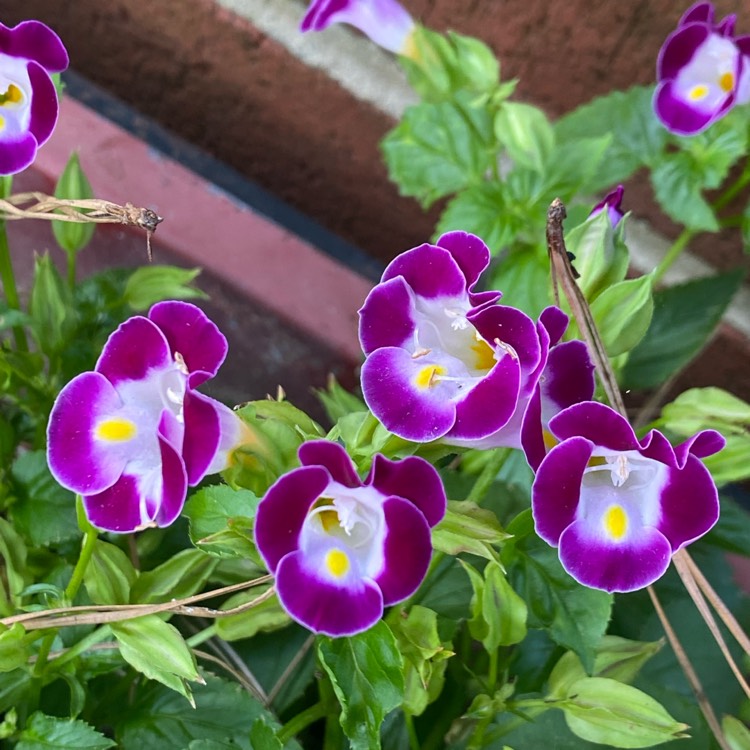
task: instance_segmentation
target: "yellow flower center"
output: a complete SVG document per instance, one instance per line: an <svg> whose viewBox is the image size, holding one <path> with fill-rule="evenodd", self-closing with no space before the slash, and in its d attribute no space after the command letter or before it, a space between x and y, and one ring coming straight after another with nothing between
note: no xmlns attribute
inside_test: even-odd
<svg viewBox="0 0 750 750"><path fill-rule="evenodd" d="M476 354L475 369L482 371L489 371L496 364L495 353L492 347L483 339L479 338L478 334L475 342L471 346L471 350Z"/></svg>
<svg viewBox="0 0 750 750"><path fill-rule="evenodd" d="M349 559L345 552L339 549L332 549L327 552L325 558L325 565L329 573L335 577L340 578L346 574L350 567Z"/></svg>
<svg viewBox="0 0 750 750"><path fill-rule="evenodd" d="M607 532L614 540L618 541L626 534L628 523L628 518L623 508L619 505L612 505L606 512L604 516L604 525Z"/></svg>
<svg viewBox="0 0 750 750"><path fill-rule="evenodd" d="M4 93L0 93L0 106L4 106L8 105L17 104L23 101L23 93L19 87L11 83Z"/></svg>
<svg viewBox="0 0 750 750"><path fill-rule="evenodd" d="M734 89L735 83L735 78L733 72L726 72L721 75L719 81L719 85L721 89L725 92L730 92Z"/></svg>
<svg viewBox="0 0 750 750"><path fill-rule="evenodd" d="M693 86L688 93L688 98L692 101L699 101L703 99L708 95L709 89L705 84L698 84Z"/></svg>
<svg viewBox="0 0 750 750"><path fill-rule="evenodd" d="M131 421L124 418L115 417L101 421L96 427L95 434L98 439L110 442L123 442L131 440L137 435L137 426Z"/></svg>
<svg viewBox="0 0 750 750"><path fill-rule="evenodd" d="M438 365L428 365L419 370L415 380L416 384L419 388L426 389L434 386L441 375L445 375L447 371L445 367Z"/></svg>

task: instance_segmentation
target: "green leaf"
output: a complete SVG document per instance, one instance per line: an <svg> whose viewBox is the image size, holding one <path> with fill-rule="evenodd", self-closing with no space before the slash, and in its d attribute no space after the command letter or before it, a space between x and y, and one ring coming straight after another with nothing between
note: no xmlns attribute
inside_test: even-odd
<svg viewBox="0 0 750 750"><path fill-rule="evenodd" d="M445 518L432 530L433 547L437 550L453 556L465 551L493 561L496 555L491 545L497 545L509 537L503 530L495 514L488 510L480 508L477 504L469 501L449 501Z"/></svg>
<svg viewBox="0 0 750 750"><path fill-rule="evenodd" d="M170 299L204 299L208 296L201 290L191 285L201 272L201 268L185 269L167 265L150 265L138 267L130 276L127 281L124 292L124 299L133 310L140 311L145 311L157 302Z"/></svg>
<svg viewBox="0 0 750 750"><path fill-rule="evenodd" d="M282 750L282 742L277 738L275 729L262 717L258 717L255 721L251 730L250 735L251 746L252 750Z"/></svg>
<svg viewBox="0 0 750 750"><path fill-rule="evenodd" d="M93 190L86 176L81 167L77 152L73 152L70 157L59 179L54 192L54 196L59 199L72 200L93 199ZM90 241L94 233L95 227L94 223L78 223L62 221L52 221L52 230L58 244L67 254L75 254L84 248Z"/></svg>
<svg viewBox="0 0 750 750"><path fill-rule="evenodd" d="M510 251L495 268L489 288L504 290L503 303L519 308L535 320L544 308L550 304L551 291L549 262L546 255L539 252L532 248L525 248L519 251Z"/></svg>
<svg viewBox="0 0 750 750"><path fill-rule="evenodd" d="M28 646L28 640L24 629L21 623L15 623L10 627L0 626L0 672L10 672L20 667L25 665L29 657Z"/></svg>
<svg viewBox="0 0 750 750"><path fill-rule="evenodd" d="M589 185L601 169L605 155L612 142L611 133L599 136L581 138L557 143L547 165L546 176L546 189L567 202L580 193L585 186Z"/></svg>
<svg viewBox="0 0 750 750"><path fill-rule="evenodd" d="M494 125L495 137L506 150L510 158L514 163L544 175L555 147L555 133L548 119L541 109L528 104L517 102L505 102L495 116Z"/></svg>
<svg viewBox="0 0 750 750"><path fill-rule="evenodd" d="M6 605L6 596L2 588L7 585L7 594L12 601L16 601L26 586L27 566L27 550L23 540L8 521L0 516L0 555L4 563L4 581L0 580L0 609L7 610L2 613L10 616L13 612Z"/></svg>
<svg viewBox="0 0 750 750"><path fill-rule="evenodd" d="M613 596L605 592L584 587L567 574L560 564L556 550L550 547L533 532L533 521L530 510L525 510L508 526L507 531L517 537L504 545L502 558L514 589L528 605L528 628L545 628L553 640L562 646L574 650L589 673L593 669L596 647L605 632L610 618Z"/></svg>
<svg viewBox="0 0 750 750"><path fill-rule="evenodd" d="M676 222L692 230L715 232L719 230L719 224L713 209L702 195L702 183L689 154L681 152L667 154L653 169L650 175L656 198L666 214Z"/></svg>
<svg viewBox="0 0 750 750"><path fill-rule="evenodd" d="M115 742L105 736L83 721L79 720L63 719L45 715L37 710L29 719L24 729L20 734L16 750L87 750L104 750L115 746Z"/></svg>
<svg viewBox="0 0 750 750"><path fill-rule="evenodd" d="M526 637L527 604L510 586L500 565L496 562L491 562L485 567L482 606L483 615L489 629L483 643L489 653L501 646L507 646L519 643Z"/></svg>
<svg viewBox="0 0 750 750"><path fill-rule="evenodd" d="M628 279L610 286L597 296L591 305L591 312L609 356L614 357L629 351L643 338L650 324L653 311L652 283L650 274L634 279Z"/></svg>
<svg viewBox="0 0 750 750"><path fill-rule="evenodd" d="M112 623L111 628L118 643L121 655L132 667L150 679L156 680L179 693L193 703L190 691L185 681L203 681L197 670L195 658L177 629L162 620L156 615L147 615L136 619Z"/></svg>
<svg viewBox="0 0 750 750"><path fill-rule="evenodd" d="M94 604L125 604L129 602L131 587L137 578L137 573L127 555L117 546L100 540L96 540L93 554L84 574L84 585L89 596Z"/></svg>
<svg viewBox="0 0 750 750"><path fill-rule="evenodd" d="M158 685L151 684L147 689L139 691L135 704L128 708L116 726L116 737L122 750L183 750L194 740L212 740L242 747L258 718L264 715L274 728L277 722L237 683L232 683L207 675L205 686L198 685L194 688L195 708L186 707L184 700L176 694ZM300 747L295 743L288 743L287 747Z"/></svg>
<svg viewBox="0 0 750 750"><path fill-rule="evenodd" d="M203 587L218 564L218 560L207 556L197 549L184 549L162 564L151 570L140 574L131 589L131 603L149 603L171 599L181 599L195 594Z"/></svg>
<svg viewBox="0 0 750 750"><path fill-rule="evenodd" d="M481 182L494 157L491 116L484 107L474 107L471 102L422 103L408 108L399 124L386 136L381 145L391 180L397 183L401 194L417 198L424 207L428 207L437 199Z"/></svg>
<svg viewBox="0 0 750 750"><path fill-rule="evenodd" d="M573 111L559 120L555 127L558 142L562 143L586 137L599 137L611 135L611 142L604 155L597 170L580 190L595 192L607 189L628 178L641 166L655 164L660 157L667 143L668 133L654 115L652 107L653 87L634 87L624 92L616 92L597 98Z"/></svg>
<svg viewBox="0 0 750 750"><path fill-rule="evenodd" d="M730 498L720 494L720 513L718 522L704 538L704 542L733 553L745 556L750 556L747 540L750 539L750 513L742 506ZM750 456L747 456L746 461L750 460Z"/></svg>
<svg viewBox="0 0 750 750"><path fill-rule="evenodd" d="M76 520L75 495L60 486L50 473L47 463L45 450L22 453L13 463L11 471L15 486L16 501L10 510L10 516L16 529L36 548L70 540L80 536Z"/></svg>
<svg viewBox="0 0 750 750"><path fill-rule="evenodd" d="M642 389L658 387L676 372L688 364L702 349L719 323L734 294L741 285L744 275L742 271L732 271L694 280L654 292L654 310L651 324L644 338L629 354L622 376L622 383L625 388Z"/></svg>
<svg viewBox="0 0 750 750"><path fill-rule="evenodd" d="M509 202L509 197L502 183L495 181L488 181L461 191L449 201L438 222L436 229L436 235L455 230L471 232L482 238L494 255L511 244L526 225L526 217L522 207L516 207Z"/></svg>
<svg viewBox="0 0 750 750"><path fill-rule="evenodd" d="M362 399L346 390L338 383L333 375L330 374L326 389L315 389L316 395L321 402L330 421L334 424L340 419L350 414L360 412L366 411L367 407Z"/></svg>
<svg viewBox="0 0 750 750"><path fill-rule="evenodd" d="M374 750L380 747L380 728L386 714L401 704L404 693L403 663L394 635L384 622L380 621L369 630L351 637L335 639L322 637L317 648L322 665L332 682L335 693L342 707L340 723L351 744L352 750Z"/></svg>
<svg viewBox="0 0 750 750"><path fill-rule="evenodd" d="M244 489L233 489L225 485L214 485L197 491L184 506L183 513L190 521L190 539L199 550L218 557L240 557L245 558L255 556L255 547L252 534L252 523L259 500L251 491Z"/></svg>
<svg viewBox="0 0 750 750"><path fill-rule="evenodd" d="M658 702L640 690L608 678L586 677L570 685L567 700L561 704L569 728L579 737L585 740L622 748L641 748L684 737L688 725L676 722Z"/></svg>
<svg viewBox="0 0 750 750"><path fill-rule="evenodd" d="M218 618L215 624L218 636L227 642L252 637L260 632L266 632L278 629L289 624L290 618L281 605L277 597L274 595L259 604L240 613ZM255 587L248 591L241 592L231 597L220 606L222 610L232 609L255 599L263 594L270 588L271 584Z"/></svg>
<svg viewBox="0 0 750 750"><path fill-rule="evenodd" d="M63 282L49 255L46 253L35 258L34 269L34 277L28 309L32 319L32 331L41 351L48 355L58 353L66 343L66 337L74 322L74 313L70 291Z"/></svg>
<svg viewBox="0 0 750 750"><path fill-rule="evenodd" d="M750 750L750 730L746 727L744 723L732 716L726 715L722 717L721 724L723 732L731 750Z"/></svg>

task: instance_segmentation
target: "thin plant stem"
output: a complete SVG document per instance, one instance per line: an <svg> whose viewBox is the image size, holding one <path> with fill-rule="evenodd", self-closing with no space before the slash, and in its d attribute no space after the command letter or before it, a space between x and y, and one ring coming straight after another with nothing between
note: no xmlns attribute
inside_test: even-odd
<svg viewBox="0 0 750 750"><path fill-rule="evenodd" d="M83 581L86 570L93 554L96 541L98 537L98 533L95 528L89 527L85 532L80 555L72 574L71 578L65 591L65 595L67 600L72 602L77 594Z"/></svg>
<svg viewBox="0 0 750 750"><path fill-rule="evenodd" d="M690 241L695 235L697 231L687 228L685 228L674 242L657 266L652 275L653 284L656 285L686 247Z"/></svg>
<svg viewBox="0 0 750 750"><path fill-rule="evenodd" d="M67 280L70 291L74 292L76 284L76 264L77 252L67 252Z"/></svg>
<svg viewBox="0 0 750 750"><path fill-rule="evenodd" d="M20 310L20 302L15 280L7 237L5 221L0 221L0 278L8 307L14 310ZM25 332L22 326L18 325L12 328L16 348L20 351L24 352L28 351L28 343Z"/></svg>
<svg viewBox="0 0 750 750"><path fill-rule="evenodd" d="M269 692L268 695L268 706L272 705L275 699L281 691L287 680L302 660L306 655L313 644L315 639L315 635L310 635L305 641L302 646L293 657Z"/></svg>
<svg viewBox="0 0 750 750"><path fill-rule="evenodd" d="M731 202L750 182L750 160L747 160L744 167L743 171L734 183L728 186L720 196L714 201L713 205L714 211L719 211Z"/></svg>
<svg viewBox="0 0 750 750"><path fill-rule="evenodd" d="M409 750L420 750L420 744L412 714L404 709L404 716L405 724L409 741Z"/></svg>
<svg viewBox="0 0 750 750"><path fill-rule="evenodd" d="M49 662L50 667L57 669L74 659L84 652L88 650L93 646L100 643L109 637L111 633L111 628L107 625L103 625L92 632Z"/></svg>
<svg viewBox="0 0 750 750"><path fill-rule="evenodd" d="M479 504L486 495L488 491L510 454L510 449L506 448L499 448L494 450L482 469L466 499Z"/></svg>
<svg viewBox="0 0 750 750"><path fill-rule="evenodd" d="M283 746L285 744L309 725L325 717L328 709L322 699L298 714L288 721L277 733L277 738Z"/></svg>
<svg viewBox="0 0 750 750"><path fill-rule="evenodd" d="M487 681L488 693L493 693L496 687L498 671L498 664L499 650L495 647L489 654L488 676Z"/></svg>
<svg viewBox="0 0 750 750"><path fill-rule="evenodd" d="M334 692L332 684L325 672L318 682L318 687L321 703L325 706L325 710L324 714L326 719L325 725L323 745L322 750L341 750L343 743L343 732L339 722L339 704Z"/></svg>
<svg viewBox="0 0 750 750"><path fill-rule="evenodd" d="M202 630L199 631L185 641L190 648L195 648L211 638L217 635L217 627L216 623L213 623Z"/></svg>

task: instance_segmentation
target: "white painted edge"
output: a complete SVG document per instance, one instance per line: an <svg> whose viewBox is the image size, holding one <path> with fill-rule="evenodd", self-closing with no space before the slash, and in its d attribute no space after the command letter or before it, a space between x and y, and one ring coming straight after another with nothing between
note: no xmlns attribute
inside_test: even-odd
<svg viewBox="0 0 750 750"><path fill-rule="evenodd" d="M343 25L335 25L320 33L300 34L299 25L308 3L301 0L214 0L217 4L243 18L280 44L305 64L323 71L350 93L396 119L400 118L405 108L418 100L392 55ZM628 222L627 242L633 266L645 273L654 269L670 247L670 242L643 222L631 218ZM667 284L683 283L689 280L712 275L716 271L710 265L688 252L683 252L663 277ZM724 321L750 339L750 289L743 285L724 314Z"/></svg>

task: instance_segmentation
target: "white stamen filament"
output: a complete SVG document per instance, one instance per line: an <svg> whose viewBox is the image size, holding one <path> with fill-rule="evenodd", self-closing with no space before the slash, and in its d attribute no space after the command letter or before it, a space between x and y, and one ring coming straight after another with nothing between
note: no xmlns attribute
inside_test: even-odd
<svg viewBox="0 0 750 750"><path fill-rule="evenodd" d="M186 375L189 375L189 370L186 364L183 356L179 352L175 352L174 357L175 362L179 371Z"/></svg>
<svg viewBox="0 0 750 750"><path fill-rule="evenodd" d="M513 360L518 361L519 359L518 355L515 349L510 345L502 341L495 337L494 342L497 348L502 350L510 356Z"/></svg>

